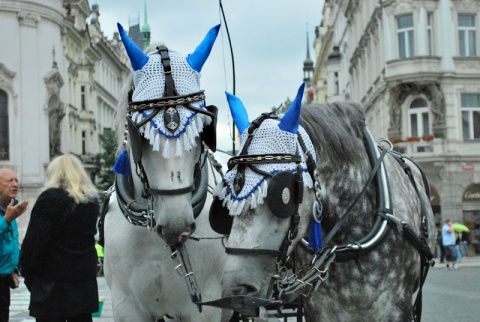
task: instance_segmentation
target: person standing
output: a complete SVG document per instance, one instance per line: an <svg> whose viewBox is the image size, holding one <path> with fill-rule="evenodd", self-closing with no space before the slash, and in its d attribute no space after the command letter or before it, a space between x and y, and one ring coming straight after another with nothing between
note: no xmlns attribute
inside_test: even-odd
<svg viewBox="0 0 480 322"><path fill-rule="evenodd" d="M455 238L454 229L452 225L452 219L448 218L445 224L442 228L442 241L445 249L446 261L446 267L449 271L450 267L450 264L452 264L452 267L455 271L457 269L456 260L456 244Z"/></svg>
<svg viewBox="0 0 480 322"><path fill-rule="evenodd" d="M96 279L97 257L95 246L96 222L99 215L98 194L78 158L72 155L63 155L53 159L47 169L47 181L43 191L35 203L22 247L20 262L26 285L30 292L30 316L35 317L37 322L74 322L92 322L92 313L98 311L98 287Z"/></svg>
<svg viewBox="0 0 480 322"><path fill-rule="evenodd" d="M19 202L15 199L18 193L18 179L15 173L11 169L0 168L0 250L1 254L0 261L0 322L8 322L9 318L10 294L10 288L15 288L19 286L20 280L17 273L17 269L19 258L20 248L18 240L18 228L16 219L27 210L28 201Z"/></svg>
<svg viewBox="0 0 480 322"><path fill-rule="evenodd" d="M437 235L436 239L439 251L440 263L444 263L445 261L445 249L443 245L442 238L442 234L441 230L437 230Z"/></svg>

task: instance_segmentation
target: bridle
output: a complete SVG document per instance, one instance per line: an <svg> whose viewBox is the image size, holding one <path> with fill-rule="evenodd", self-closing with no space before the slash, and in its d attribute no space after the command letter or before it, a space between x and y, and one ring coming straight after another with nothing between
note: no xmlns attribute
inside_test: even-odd
<svg viewBox="0 0 480 322"><path fill-rule="evenodd" d="M176 189L159 189L151 186L146 172L142 162L142 137L139 129L156 116L161 110L165 110L164 122L165 128L173 134L180 124L180 117L176 106L180 105L195 113L199 113L210 117L212 121L210 125L204 127L201 137L202 141L214 152L216 148L216 135L215 131L217 115L217 108L211 104L204 109L195 107L191 103L205 101L204 91L195 92L187 95L178 95L172 73L168 48L163 45L156 47L161 58L165 80L165 88L163 98L136 102L132 102L133 86L128 95L128 105L126 119L126 129L124 133L124 146L127 151L131 151L133 161L135 165L135 173L143 185L141 196L148 200L146 205L137 201L133 197L133 177L116 174L115 182L119 205L123 213L132 224L145 226L152 230L155 226L153 196L172 196L190 193L194 191L199 194L192 197L192 205L198 216L206 198L199 198L200 195L206 196L206 184L208 180L208 168L204 167L207 174L201 175L203 171L200 164L205 162L206 153L201 154L195 166L195 179L192 185ZM139 121L134 120L133 113L146 111L144 110L153 110L151 114ZM199 180L205 189L198 190ZM202 145L202 153L205 146ZM201 203L201 207L197 207Z"/></svg>
<svg viewBox="0 0 480 322"><path fill-rule="evenodd" d="M241 255L262 255L275 256L278 262L285 263L287 260L287 251L293 240L297 236L300 217L298 214L298 209L303 199L303 171L301 163L302 159L298 147L295 154L262 154L248 155L248 149L252 141L256 131L265 119L278 119L273 113L264 113L250 124L248 131L248 135L241 152L237 156L230 158L227 165L230 172L237 165L237 173L234 179L235 192L239 193L244 185L242 181L243 173L247 167L256 173L271 180L269 186L267 196L267 202L270 209L276 217L284 219L290 219L290 226L279 250L265 249L252 249L225 247L226 254ZM279 173L272 174L268 172L260 170L255 164L273 163L292 163L296 163L295 174L287 170ZM297 134L298 141L305 152L308 170L312 178L315 165L312 154L305 147L301 135Z"/></svg>

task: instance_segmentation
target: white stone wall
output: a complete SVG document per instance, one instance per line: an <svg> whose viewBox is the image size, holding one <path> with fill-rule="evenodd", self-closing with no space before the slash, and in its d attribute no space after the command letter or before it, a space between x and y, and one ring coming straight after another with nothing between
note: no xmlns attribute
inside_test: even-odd
<svg viewBox="0 0 480 322"><path fill-rule="evenodd" d="M462 222L462 212L476 207L480 212L480 202L464 204L462 198L465 189L472 184L480 183L480 140L463 141L461 103L461 93L480 93L480 2L469 0L454 0L422 1L403 0L379 1L374 0L356 1L343 1L334 0L326 2L328 17L323 18L327 25L324 33L330 42L315 48L318 59L315 66L323 66L327 77L327 102L350 100L361 103L365 110L368 127L376 138L393 137L394 110L399 116L400 128L399 137L405 139L409 134L409 123L408 114L409 104L416 98L421 97L426 100L429 108L429 120L432 129L437 104L432 99L430 86L435 85L443 94L445 105L443 131L430 142L400 142L395 146L419 162L428 174L432 185L439 195L442 219L450 217L457 221ZM458 13L476 14L477 57L459 57L458 22ZM398 54L397 25L396 15L413 14L415 55L409 58L399 59ZM427 13L433 13L433 39L434 51L432 56L428 52ZM331 59L322 52L327 49L331 52L337 46L341 58ZM312 84L318 84L322 73L316 71ZM334 72L338 73L339 89L335 84ZM399 100L398 109L391 104Z"/></svg>
<svg viewBox="0 0 480 322"><path fill-rule="evenodd" d="M86 132L87 155L94 156L100 152L98 136L103 133L103 129L113 127L115 122L115 113L120 89L128 73L127 59L121 48L113 46L111 40L106 39L97 26L86 26L91 7L87 0L76 2L57 0L0 0L0 7L0 36L0 88L7 93L9 105L9 123L10 157L8 161L0 161L0 167L9 167L17 173L20 183L19 199L30 201L29 211L18 219L21 238L22 239L30 217L30 212L45 182L45 169L50 161L49 107L62 103L66 115L57 124L61 132L61 152L82 155L82 131ZM80 87L85 86L86 111L81 110ZM96 171L95 166L91 164L85 164L88 171ZM64 6L64 2L71 4L69 12Z"/></svg>

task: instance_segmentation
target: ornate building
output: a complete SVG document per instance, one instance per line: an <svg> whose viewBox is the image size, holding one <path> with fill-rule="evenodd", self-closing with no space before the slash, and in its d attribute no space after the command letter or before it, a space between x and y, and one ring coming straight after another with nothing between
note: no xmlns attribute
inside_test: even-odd
<svg viewBox="0 0 480 322"><path fill-rule="evenodd" d="M480 229L480 12L480 2L473 0L428 0L424 1L366 0L326 0L323 11L324 20L316 30L315 50L317 55L313 81L318 101L352 100L361 103L366 112L368 125L375 137L389 137L396 149L418 161L428 175L433 192L431 201L439 227L448 216L457 222L463 222L472 229Z"/></svg>
<svg viewBox="0 0 480 322"><path fill-rule="evenodd" d="M101 150L98 137L115 126L115 114L119 92L129 72L128 60L116 34L111 41L103 35L100 26L100 13L98 5L89 6L88 0L1 0L0 5L0 29L9 31L0 33L0 133L0 167L9 167L17 173L20 183L19 198L29 201L33 205L45 181L45 169L53 156L63 153L73 153L80 157L93 178L100 166L96 156ZM21 237L29 221L29 213L18 218Z"/></svg>

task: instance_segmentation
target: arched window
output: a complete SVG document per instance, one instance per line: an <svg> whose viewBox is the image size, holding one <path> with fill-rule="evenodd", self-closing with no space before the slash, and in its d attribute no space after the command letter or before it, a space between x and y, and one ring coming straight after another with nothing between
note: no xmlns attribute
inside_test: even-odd
<svg viewBox="0 0 480 322"><path fill-rule="evenodd" d="M429 113L427 102L422 98L416 98L410 105L408 112L409 124L409 136L416 137L422 137L430 134Z"/></svg>
<svg viewBox="0 0 480 322"><path fill-rule="evenodd" d="M8 115L8 97L6 92L0 89L0 160L9 160L9 122Z"/></svg>

